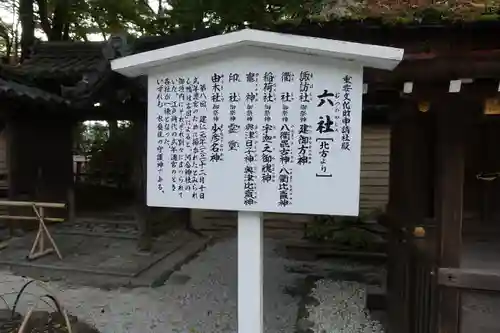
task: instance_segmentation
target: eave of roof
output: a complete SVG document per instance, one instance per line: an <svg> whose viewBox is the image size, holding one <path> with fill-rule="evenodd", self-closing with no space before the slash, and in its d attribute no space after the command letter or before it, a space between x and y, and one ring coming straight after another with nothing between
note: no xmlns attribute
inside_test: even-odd
<svg viewBox="0 0 500 333"><path fill-rule="evenodd" d="M108 63L107 59L103 56L103 42L39 42L33 46L32 54L23 62L17 65L10 65L6 64L0 65L1 72L20 77L35 83L41 83L46 86L45 80L57 80L61 84L70 85L79 81L84 73L101 71L103 67L103 63Z"/></svg>
<svg viewBox="0 0 500 333"><path fill-rule="evenodd" d="M111 69L124 75L133 77L146 74L153 68L173 63L179 61L222 52L233 48L247 46L278 50L309 55L314 55L358 62L363 66L391 70L397 66L403 57L404 50L395 48L318 38L292 35L251 29L245 29L238 31L219 35L155 50L116 59L111 62Z"/></svg>
<svg viewBox="0 0 500 333"><path fill-rule="evenodd" d="M39 101L43 103L66 104L70 103L68 101L61 97L38 88L25 85L14 81L6 80L0 78L0 95L13 98L26 98L30 100Z"/></svg>

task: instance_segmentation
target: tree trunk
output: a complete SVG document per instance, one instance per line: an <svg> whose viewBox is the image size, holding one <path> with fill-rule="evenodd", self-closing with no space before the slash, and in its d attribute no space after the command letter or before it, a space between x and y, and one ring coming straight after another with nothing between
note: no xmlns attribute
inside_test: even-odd
<svg viewBox="0 0 500 333"><path fill-rule="evenodd" d="M119 128L118 127L118 121L116 120L107 120L107 121L109 128L109 136L110 138L114 137L117 133Z"/></svg>
<svg viewBox="0 0 500 333"><path fill-rule="evenodd" d="M62 39L64 41L69 41L70 37L69 35L70 27L71 24L68 21L65 25L63 34Z"/></svg>
<svg viewBox="0 0 500 333"><path fill-rule="evenodd" d="M19 50L20 43L19 38L20 22L19 18L16 23L15 30L13 34L14 37L12 38L14 39L13 44L13 56L12 63L15 64L19 63L19 55L20 57Z"/></svg>
<svg viewBox="0 0 500 333"><path fill-rule="evenodd" d="M29 55L30 49L33 45L35 41L35 33L34 35L35 25L34 21L33 0L20 0L19 7L19 15L21 23L22 32L21 37L21 62L25 60Z"/></svg>
<svg viewBox="0 0 500 333"><path fill-rule="evenodd" d="M38 9L38 13L40 21L40 24L45 34L48 36L51 34L51 26L48 17L48 9L47 0L35 0L37 1Z"/></svg>
<svg viewBox="0 0 500 333"><path fill-rule="evenodd" d="M49 41L62 41L65 34L66 29L69 24L69 16L70 0L59 0L56 5L53 16L52 22L52 26L51 31L48 37Z"/></svg>

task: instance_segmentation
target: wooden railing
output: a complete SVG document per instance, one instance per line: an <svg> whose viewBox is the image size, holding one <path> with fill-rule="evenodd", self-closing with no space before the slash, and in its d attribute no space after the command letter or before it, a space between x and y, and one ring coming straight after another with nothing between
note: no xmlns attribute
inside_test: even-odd
<svg viewBox="0 0 500 333"><path fill-rule="evenodd" d="M409 283L410 297L409 299L410 303L410 333L435 333L437 328L437 309L439 294L436 273L436 267L432 260L426 254L421 252L418 248L413 248L410 265L410 279Z"/></svg>
<svg viewBox="0 0 500 333"><path fill-rule="evenodd" d="M390 306L390 314L391 331L406 333L437 333L437 328L439 296L439 290L437 280L437 266L432 245L428 243L426 237L418 238L407 228L402 227L387 218L381 221L390 230L392 237L398 239L389 253L390 258L398 268L390 267L392 279L398 279L403 281L393 284L391 294L402 295L396 307ZM424 225L428 228L432 221L426 221Z"/></svg>
<svg viewBox="0 0 500 333"><path fill-rule="evenodd" d="M460 293L480 292L486 295L500 295L500 272L488 269L452 268L438 267L434 252L434 246L424 242L413 248L410 263L409 283L408 288L410 292L409 303L410 319L409 328L410 333L438 333L444 327L454 327L450 332L459 333L463 324L463 309L460 301L456 305L452 303L445 296L452 290ZM457 316L446 316L442 309L453 309ZM472 328L468 327L464 332L480 331L475 322Z"/></svg>
<svg viewBox="0 0 500 333"><path fill-rule="evenodd" d="M500 328L497 305L499 301L500 293L500 272L490 269L450 268L439 268L437 275L440 291L449 295L455 295L459 299L458 306L451 308L459 313L455 316L449 316L441 315L443 321L440 325L444 327L456 327L456 332L499 332ZM443 302L448 301L441 296ZM484 311L484 308L489 309L489 311Z"/></svg>
<svg viewBox="0 0 500 333"><path fill-rule="evenodd" d="M500 273L496 271L481 269L453 268L440 268L438 272L438 281L440 286L451 288L455 288L463 290L485 291L495 293L500 293Z"/></svg>

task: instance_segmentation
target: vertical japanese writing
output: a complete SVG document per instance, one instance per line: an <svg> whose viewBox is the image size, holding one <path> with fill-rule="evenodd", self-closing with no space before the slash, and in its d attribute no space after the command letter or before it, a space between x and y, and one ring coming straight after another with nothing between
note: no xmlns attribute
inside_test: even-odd
<svg viewBox="0 0 500 333"><path fill-rule="evenodd" d="M333 176L331 172L329 172L327 165L327 159L331 151L331 145L334 141L334 139L332 138L316 138L316 142L318 142L320 150L319 154L320 160L320 172L315 174L318 177L331 177Z"/></svg>
<svg viewBox="0 0 500 333"><path fill-rule="evenodd" d="M186 175L187 181L191 189L191 195L192 199L204 199L204 188L205 190L204 179L200 177L203 171L204 173L204 164L202 167L201 153L204 148L200 143L201 131L202 124L201 121L201 115L206 114L206 103L205 87L200 85L198 77L190 78L190 85L187 90L190 94L188 98L192 104L191 131L191 153L190 157L191 169ZM205 136L206 134L206 121L205 123ZM200 109L205 111L200 113Z"/></svg>
<svg viewBox="0 0 500 333"><path fill-rule="evenodd" d="M164 193L165 191L163 187L163 173L164 161L163 152L164 148L165 148L163 144L164 140L163 125L163 115L158 114L156 118L156 122L157 122L156 126L157 130L156 137L158 140L156 147L156 169L158 173L157 182L158 191Z"/></svg>
<svg viewBox="0 0 500 333"><path fill-rule="evenodd" d="M340 132L340 125L342 112L341 111L340 93L335 93L333 97L334 97L334 122L333 126L335 135L335 137L334 141L339 141L338 139L338 135Z"/></svg>
<svg viewBox="0 0 500 333"><path fill-rule="evenodd" d="M217 73L213 73L211 77L212 85L212 102L213 124L211 130L211 151L210 162L218 163L224 161L223 140L224 142L223 124L220 118L220 108L221 104L224 100L223 92L224 88L224 74Z"/></svg>
<svg viewBox="0 0 500 333"><path fill-rule="evenodd" d="M169 109L170 109L168 105L166 105L163 109L163 118L164 124L163 122L164 138L164 143L163 141L164 146L167 150L164 155L168 155L168 150L170 146L170 132L171 134L170 118ZM166 98L167 103L168 102L170 98Z"/></svg>
<svg viewBox="0 0 500 333"><path fill-rule="evenodd" d="M158 79L157 82L157 105L159 111L156 118L156 128L157 132L156 136L157 140L156 150L157 182L157 187L158 191L164 193L163 171L164 167L164 117L161 111L165 104L163 96L164 91L165 87L165 79Z"/></svg>
<svg viewBox="0 0 500 333"><path fill-rule="evenodd" d="M274 72L266 72L264 75L263 98L264 104L264 125L262 125L262 143L263 147L261 153L261 160L262 164L261 171L261 181L264 183L274 182L276 177L275 174L275 160L273 142L276 137L275 134L276 125L272 124L272 106L275 105L276 99L276 80Z"/></svg>
<svg viewBox="0 0 500 333"><path fill-rule="evenodd" d="M198 198L202 200L205 199L206 182L207 170L206 172L207 162L207 138L208 134L207 115L208 111L207 107L206 84L199 84L199 95L196 95L198 99L199 121L199 135L197 143L199 155L199 167L197 171L197 193Z"/></svg>
<svg viewBox="0 0 500 333"><path fill-rule="evenodd" d="M281 78L283 89L281 93L282 112L282 122L280 130L280 160L279 183L279 195L278 206L282 207L286 207L292 204L292 170L291 165L293 162L292 148L293 136L293 127L289 122L290 103L292 103L294 99L293 92L289 91L293 88L289 83L293 83L295 78L294 73L286 71L281 73Z"/></svg>
<svg viewBox="0 0 500 333"><path fill-rule="evenodd" d="M246 81L250 90L246 93L245 100L246 117L245 134L244 173L244 205L249 206L255 205L258 201L257 194L257 138L258 134L254 111L254 106L257 101L258 103L258 86L259 74L254 72L250 72L246 74Z"/></svg>
<svg viewBox="0 0 500 333"><path fill-rule="evenodd" d="M186 130L187 126L186 115L187 110L185 108L186 102L185 85L186 79L180 76L177 80L177 94L178 108L177 110L179 126L178 137L178 148L177 146L178 154L178 165L177 176L178 174L177 183L178 181L177 190L177 194L182 198L184 194L185 190L185 167L187 160L186 137Z"/></svg>
<svg viewBox="0 0 500 333"><path fill-rule="evenodd" d="M299 85L300 97L300 122L298 140L298 148L297 165L303 165L310 164L312 157L312 147L311 126L308 121L308 109L312 99L312 95L310 91L313 87L311 81L313 74L307 71L302 71L299 78L300 86Z"/></svg>
<svg viewBox="0 0 500 333"><path fill-rule="evenodd" d="M171 103L172 105L172 97L171 93L172 87L172 81L168 78L164 78L166 79L162 79L164 84L162 89L159 89L159 93L163 94L163 105L159 108L163 110L163 130L164 136L164 156L169 158L171 160L171 154L170 150L171 144L171 124L170 124L172 112ZM163 184L163 188L162 193L165 193L165 184ZM163 164L167 163L166 159ZM158 83L161 80L157 80Z"/></svg>
<svg viewBox="0 0 500 333"><path fill-rule="evenodd" d="M184 192L188 195L192 195L193 185L192 177L193 171L193 163L194 165L192 147L193 129L192 127L193 123L193 80L189 77L185 79L183 90L184 91L186 110L184 115L185 137L185 150L184 173Z"/></svg>
<svg viewBox="0 0 500 333"><path fill-rule="evenodd" d="M317 96L319 100L317 107L327 108L327 110L335 110L339 105L338 99L340 98L340 93L332 93L325 89L323 93ZM335 132L334 121L332 120L332 116L328 111L323 115L319 116L319 120L317 123L317 127L316 131L322 134L327 133L331 133Z"/></svg>
<svg viewBox="0 0 500 333"><path fill-rule="evenodd" d="M334 138L331 136L336 132L335 123L332 119L332 116L335 117L336 111L340 103L338 101L340 94L330 92L325 88L322 93L317 96L319 100L317 107L326 109L325 113L319 116L319 120L317 124L318 125L316 130L321 136L315 139L319 146L320 172L316 172L316 177L333 177L332 173L328 170L328 157L331 151L331 147L334 142Z"/></svg>
<svg viewBox="0 0 500 333"><path fill-rule="evenodd" d="M241 78L239 73L229 73L229 84L230 90L228 100L229 98L229 117L228 134L229 138L228 143L228 151L238 151L239 149L238 133L240 132L240 126L237 120L237 110L241 100L241 96L238 90L241 83Z"/></svg>
<svg viewBox="0 0 500 333"><path fill-rule="evenodd" d="M342 129L341 134L342 132L341 145L341 150L346 151L350 151L351 147L350 148L351 138L351 128L350 124L351 120L351 100L352 80L352 76L346 75L343 79L343 84L342 89L343 93L342 116Z"/></svg>
<svg viewBox="0 0 500 333"><path fill-rule="evenodd" d="M171 183L171 191L175 193L178 189L178 182L179 176L178 172L179 158L179 125L178 106L178 102L175 97L167 106L167 115L170 119L170 144L169 151L170 149ZM174 80L169 80L169 85L166 86L166 90L170 96L177 97L177 87Z"/></svg>
<svg viewBox="0 0 500 333"><path fill-rule="evenodd" d="M206 163L206 147L207 125L206 117L207 107L206 86L200 83L197 77L162 78L157 80L157 105L160 111L157 118L157 130L162 129L162 143L164 148L157 148L158 151L164 151L164 156L161 160L163 164L167 163L165 155L170 162L171 192L175 193L181 198L189 195L194 199L203 199L205 186L204 177L206 173L205 167ZM156 159L160 161L158 154Z"/></svg>

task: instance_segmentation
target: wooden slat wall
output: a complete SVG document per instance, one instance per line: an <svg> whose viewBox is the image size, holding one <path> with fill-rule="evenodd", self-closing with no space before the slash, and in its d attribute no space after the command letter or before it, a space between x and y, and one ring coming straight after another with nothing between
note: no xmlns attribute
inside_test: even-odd
<svg viewBox="0 0 500 333"><path fill-rule="evenodd" d="M389 175L390 133L389 126L376 126L370 125L363 128L361 171L360 208L362 213L367 213L378 208L384 208L388 200L389 186ZM302 238L305 226L312 217L303 215L277 214L265 214L265 232L267 236L275 236L281 238ZM194 210L192 214L192 219L193 227L199 230L209 232L217 232L223 230L233 230L236 226L236 212L216 211Z"/></svg>
<svg viewBox="0 0 500 333"><path fill-rule="evenodd" d="M360 206L361 212L366 213L379 208L384 208L388 201L389 185L389 168L390 146L390 130L388 125L382 126L374 126L372 125L363 127L363 132L361 156L361 175L360 198Z"/></svg>

